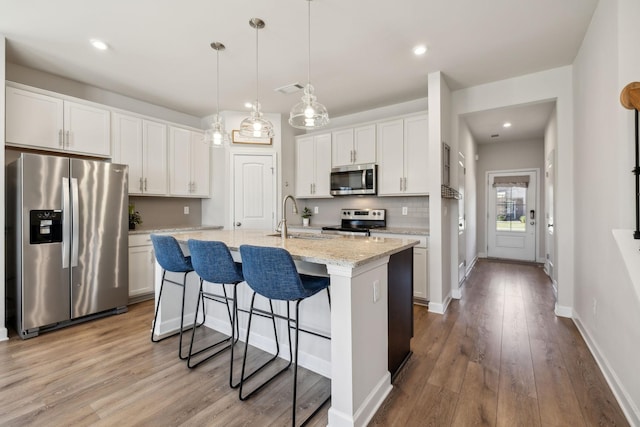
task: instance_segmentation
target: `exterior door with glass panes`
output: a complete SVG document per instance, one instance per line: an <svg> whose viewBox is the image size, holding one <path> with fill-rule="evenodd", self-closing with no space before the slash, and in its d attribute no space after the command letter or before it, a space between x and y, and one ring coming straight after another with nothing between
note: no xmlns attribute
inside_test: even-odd
<svg viewBox="0 0 640 427"><path fill-rule="evenodd" d="M536 233L537 213L536 209L537 191L537 172L533 170L523 170L525 171L495 172L488 173L488 178L487 253L488 257L536 262Z"/></svg>

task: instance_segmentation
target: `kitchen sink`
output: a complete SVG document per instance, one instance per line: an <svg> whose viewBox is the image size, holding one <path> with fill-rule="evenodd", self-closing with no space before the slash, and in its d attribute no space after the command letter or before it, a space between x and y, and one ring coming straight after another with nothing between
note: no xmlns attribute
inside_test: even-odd
<svg viewBox="0 0 640 427"><path fill-rule="evenodd" d="M339 237L338 235L319 234L315 233L289 233L288 238L291 239L297 239L318 240L322 240L333 239ZM276 237L280 237L282 233L274 233L270 234L267 234L267 236Z"/></svg>

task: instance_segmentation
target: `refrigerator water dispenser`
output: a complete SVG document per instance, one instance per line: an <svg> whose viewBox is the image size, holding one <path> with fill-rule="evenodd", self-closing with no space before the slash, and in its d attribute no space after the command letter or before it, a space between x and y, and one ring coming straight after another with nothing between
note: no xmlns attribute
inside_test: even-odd
<svg viewBox="0 0 640 427"><path fill-rule="evenodd" d="M62 218L63 212L60 210L30 210L30 244L37 244L62 242L63 233L62 230Z"/></svg>

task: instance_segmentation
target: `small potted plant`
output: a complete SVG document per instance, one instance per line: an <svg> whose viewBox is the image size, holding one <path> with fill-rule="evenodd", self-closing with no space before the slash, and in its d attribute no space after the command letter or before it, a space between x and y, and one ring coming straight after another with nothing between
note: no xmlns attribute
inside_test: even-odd
<svg viewBox="0 0 640 427"><path fill-rule="evenodd" d="M142 222L141 216L139 212L135 210L135 205L131 204L128 206L129 222L129 230L135 230L136 224L141 224Z"/></svg>
<svg viewBox="0 0 640 427"><path fill-rule="evenodd" d="M310 217L312 216L312 212L309 208L305 206L301 214L301 216L303 219L303 226L308 227L310 223Z"/></svg>

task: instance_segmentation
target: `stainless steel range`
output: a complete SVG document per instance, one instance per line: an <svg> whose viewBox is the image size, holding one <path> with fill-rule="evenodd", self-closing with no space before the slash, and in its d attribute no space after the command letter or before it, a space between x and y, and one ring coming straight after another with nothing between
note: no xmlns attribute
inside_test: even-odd
<svg viewBox="0 0 640 427"><path fill-rule="evenodd" d="M341 224L334 226L327 226L322 228L322 233L327 234L357 235L364 236L370 236L370 229L378 228L382 228L386 227L386 209L341 209Z"/></svg>

